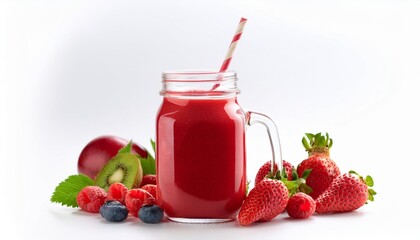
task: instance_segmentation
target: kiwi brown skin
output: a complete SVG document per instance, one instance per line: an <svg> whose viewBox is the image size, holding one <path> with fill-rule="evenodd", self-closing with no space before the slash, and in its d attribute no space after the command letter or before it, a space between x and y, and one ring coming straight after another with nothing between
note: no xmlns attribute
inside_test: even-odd
<svg viewBox="0 0 420 240"><path fill-rule="evenodd" d="M136 188L140 186L142 181L143 173L141 165L139 158L135 155L130 153L119 153L108 162L99 172L96 177L94 182L96 186L99 186L107 191L110 185L115 182L119 182L125 185L129 189Z"/></svg>

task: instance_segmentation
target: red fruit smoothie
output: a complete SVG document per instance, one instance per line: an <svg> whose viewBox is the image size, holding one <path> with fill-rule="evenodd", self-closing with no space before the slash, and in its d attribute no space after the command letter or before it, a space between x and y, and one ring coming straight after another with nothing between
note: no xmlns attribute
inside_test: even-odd
<svg viewBox="0 0 420 240"><path fill-rule="evenodd" d="M158 191L157 202L165 211L168 216L174 218L235 218L245 196L246 182L245 129L245 116L237 101L236 97L228 97L220 99L202 98L187 98L165 97L157 117L157 179Z"/></svg>

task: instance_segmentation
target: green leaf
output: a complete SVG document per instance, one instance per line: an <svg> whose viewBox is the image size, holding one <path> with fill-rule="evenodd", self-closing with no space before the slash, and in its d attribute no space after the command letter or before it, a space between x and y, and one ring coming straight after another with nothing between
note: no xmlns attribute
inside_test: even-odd
<svg viewBox="0 0 420 240"><path fill-rule="evenodd" d="M310 174L312 170L313 169L307 169L303 172L302 177L302 178L306 180L307 178Z"/></svg>
<svg viewBox="0 0 420 240"><path fill-rule="evenodd" d="M350 172L348 173L353 174L360 175L358 173L353 170L348 171Z"/></svg>
<svg viewBox="0 0 420 240"><path fill-rule="evenodd" d="M286 178L287 180L288 175L287 177L286 169L283 167L281 171L281 177Z"/></svg>
<svg viewBox="0 0 420 240"><path fill-rule="evenodd" d="M78 207L76 200L77 194L85 187L94 185L93 180L87 176L82 174L72 175L60 183L55 189L51 197L50 202L60 203L62 205L72 207Z"/></svg>
<svg viewBox="0 0 420 240"><path fill-rule="evenodd" d="M303 144L305 149L307 150L305 151L310 151L312 147L311 146L308 142L306 138L304 136L302 139L302 144Z"/></svg>
<svg viewBox="0 0 420 240"><path fill-rule="evenodd" d="M322 135L322 133L320 132L316 134L315 133L314 140L316 143L317 139L319 139Z"/></svg>
<svg viewBox="0 0 420 240"><path fill-rule="evenodd" d="M370 187L373 187L374 183L374 182L373 178L369 175L367 175L365 181L366 185Z"/></svg>
<svg viewBox="0 0 420 240"><path fill-rule="evenodd" d="M313 192L312 188L305 184L300 184L299 187L299 191L304 193L309 194Z"/></svg>
<svg viewBox="0 0 420 240"><path fill-rule="evenodd" d="M289 196L291 196L297 192L299 186L297 181L289 181L285 179L280 180L284 183L287 188L289 192Z"/></svg>
<svg viewBox="0 0 420 240"><path fill-rule="evenodd" d="M297 180L299 178L297 173L296 170L292 170L292 180ZM287 175L286 178L287 180Z"/></svg>
<svg viewBox="0 0 420 240"><path fill-rule="evenodd" d="M275 179L281 179L282 178L281 173L282 172L278 171L273 175L271 172L271 170L269 174L268 175L270 179L270 175L275 177L273 178Z"/></svg>
<svg viewBox="0 0 420 240"><path fill-rule="evenodd" d="M316 146L320 147L324 147L326 145L326 141L324 136L320 136L317 140L319 141L316 143Z"/></svg>
<svg viewBox="0 0 420 240"><path fill-rule="evenodd" d="M309 140L312 140L313 139L315 135L311 133L305 133L305 134Z"/></svg>
<svg viewBox="0 0 420 240"><path fill-rule="evenodd" d="M156 162L154 158L150 155L147 156L147 158L143 158L139 155L136 156L140 159L141 167L142 165L143 175L150 174L156 174Z"/></svg>
<svg viewBox="0 0 420 240"><path fill-rule="evenodd" d="M155 154L156 157L156 145L155 140L154 142L151 138L150 141L150 142L153 150Z"/></svg>
<svg viewBox="0 0 420 240"><path fill-rule="evenodd" d="M130 142L125 146L118 151L118 154L125 153L131 153L132 145L132 140L130 140Z"/></svg>
<svg viewBox="0 0 420 240"><path fill-rule="evenodd" d="M330 138L329 141L329 143L326 143L329 145L327 147L331 149L331 148L333 144L333 139Z"/></svg>
<svg viewBox="0 0 420 240"><path fill-rule="evenodd" d="M374 195L378 194L375 192L377 191L375 191L372 189L368 189L369 194Z"/></svg>

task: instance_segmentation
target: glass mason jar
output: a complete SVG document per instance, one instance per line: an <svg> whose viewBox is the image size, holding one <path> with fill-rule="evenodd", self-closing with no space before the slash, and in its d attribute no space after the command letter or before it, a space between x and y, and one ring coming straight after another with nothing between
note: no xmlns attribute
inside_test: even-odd
<svg viewBox="0 0 420 240"><path fill-rule="evenodd" d="M157 192L157 202L171 220L180 222L193 223L208 223L229 221L235 219L245 197L247 181L246 174L246 153L245 134L246 126L261 122L267 129L272 149L272 170L276 161L281 161L281 151L279 139L276 127L273 121L265 115L249 111L245 112L238 103L237 96L240 92L237 86L237 75L233 70L221 73L215 70L205 70L203 71L169 71L163 73L163 88L160 93L163 97L163 102L158 112L156 126Z"/></svg>

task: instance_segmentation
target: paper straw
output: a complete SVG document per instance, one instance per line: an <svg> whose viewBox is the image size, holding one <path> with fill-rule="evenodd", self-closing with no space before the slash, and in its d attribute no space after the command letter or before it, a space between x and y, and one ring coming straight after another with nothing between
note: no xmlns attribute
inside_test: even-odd
<svg viewBox="0 0 420 240"><path fill-rule="evenodd" d="M232 58L234 52L236 48L237 44L240 39L245 25L247 21L247 19L245 18L241 18L235 33L233 38L230 44L228 51L226 55L223 63L219 71L220 72L225 72L228 68Z"/></svg>

